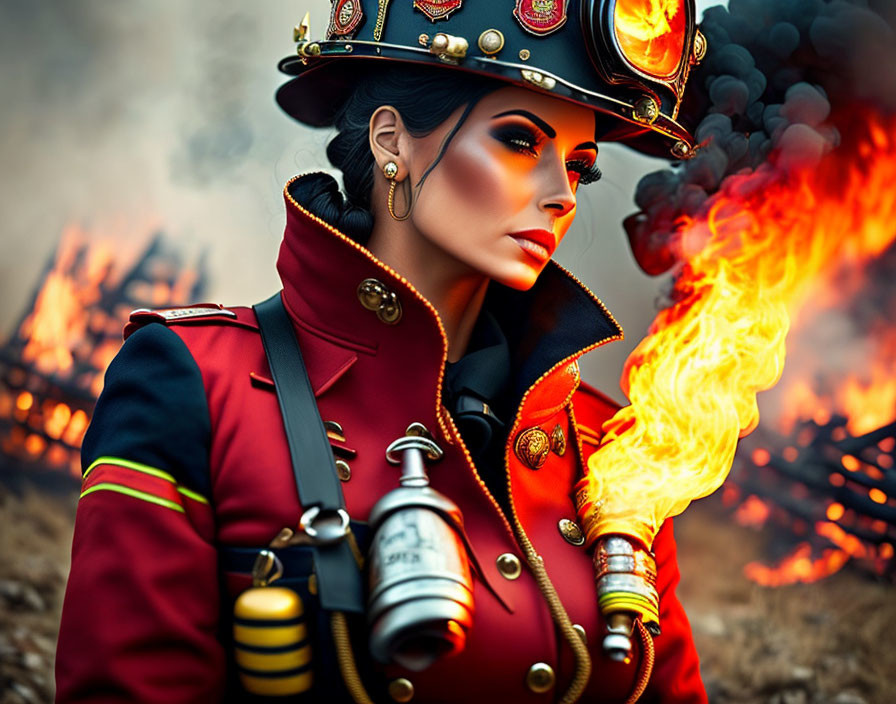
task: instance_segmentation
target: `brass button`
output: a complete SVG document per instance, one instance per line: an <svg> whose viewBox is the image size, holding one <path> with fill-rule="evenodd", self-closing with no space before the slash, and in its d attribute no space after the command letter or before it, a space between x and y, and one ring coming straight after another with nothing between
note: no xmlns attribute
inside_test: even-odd
<svg viewBox="0 0 896 704"><path fill-rule="evenodd" d="M564 518L558 522L558 529L565 540L572 545L577 546L582 546L585 542L585 536L580 526L572 520Z"/></svg>
<svg viewBox="0 0 896 704"><path fill-rule="evenodd" d="M572 627L577 633L584 644L587 645L587 635L585 630L583 626L579 624L573 624Z"/></svg>
<svg viewBox="0 0 896 704"><path fill-rule="evenodd" d="M514 446L515 452L521 461L534 470L540 469L544 465L551 448L550 438L544 430L536 426L523 431L518 435Z"/></svg>
<svg viewBox="0 0 896 704"><path fill-rule="evenodd" d="M405 678L398 678L391 681L388 687L388 691L391 698L397 702L410 702L414 695L414 688L412 682Z"/></svg>
<svg viewBox="0 0 896 704"><path fill-rule="evenodd" d="M350 465L345 461L338 458L335 462L338 478L343 482L346 482L350 480L351 476L351 470Z"/></svg>
<svg viewBox="0 0 896 704"><path fill-rule="evenodd" d="M551 434L550 441L551 450L559 456L563 456L565 454L567 447L567 443L563 428L558 423L553 429Z"/></svg>
<svg viewBox="0 0 896 704"><path fill-rule="evenodd" d="M537 693L545 693L552 689L555 683L555 674L552 668L548 664L539 662L531 666L526 677L526 684L530 691Z"/></svg>
<svg viewBox="0 0 896 704"><path fill-rule="evenodd" d="M496 563L498 569L502 576L509 580L515 580L520 576L522 569L520 561L518 557L511 553L504 553L497 558Z"/></svg>
<svg viewBox="0 0 896 704"><path fill-rule="evenodd" d="M505 41L503 33L496 29L488 29L481 33L477 43L481 51L487 55L492 56L500 52L504 45Z"/></svg>
<svg viewBox="0 0 896 704"><path fill-rule="evenodd" d="M388 289L382 282L372 278L368 278L362 281L357 290L357 295L360 302L365 309L376 312L377 316L382 322L392 325L398 323L402 315L402 307L396 294Z"/></svg>
<svg viewBox="0 0 896 704"><path fill-rule="evenodd" d="M386 287L376 279L368 278L361 282L357 292L358 298L364 308L375 312L384 299L387 293Z"/></svg>

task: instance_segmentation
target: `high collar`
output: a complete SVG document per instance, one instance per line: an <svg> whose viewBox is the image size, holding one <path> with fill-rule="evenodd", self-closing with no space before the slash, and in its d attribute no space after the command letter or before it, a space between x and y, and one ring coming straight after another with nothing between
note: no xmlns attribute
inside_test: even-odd
<svg viewBox="0 0 896 704"><path fill-rule="evenodd" d="M437 311L410 282L362 246L299 204L290 191L300 177L295 177L284 188L288 221L277 264L283 285L286 308L298 325L312 328L318 336L358 353L392 354L398 363L413 361L440 388L447 351L447 339ZM551 260L530 291L517 291L492 282L483 305L494 317L507 338L511 349L512 396L519 400L529 387L548 371L608 341L622 338L622 329L601 302L568 271ZM402 308L401 320L395 325L386 324L359 302L358 287L365 279L376 279L397 295ZM407 349L413 349L413 357L408 357Z"/></svg>

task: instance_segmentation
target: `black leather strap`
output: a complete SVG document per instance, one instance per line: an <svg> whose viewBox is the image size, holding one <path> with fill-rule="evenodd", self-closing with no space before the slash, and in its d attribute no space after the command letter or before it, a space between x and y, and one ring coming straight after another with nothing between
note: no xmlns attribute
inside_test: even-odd
<svg viewBox="0 0 896 704"><path fill-rule="evenodd" d="M331 513L346 507L332 452L293 328L279 293L253 307L257 317L264 347L275 386L288 442L300 503L304 511L317 507L324 513ZM363 597L360 571L347 539L333 543L314 546L314 560L318 583L321 606L324 610L363 613Z"/></svg>

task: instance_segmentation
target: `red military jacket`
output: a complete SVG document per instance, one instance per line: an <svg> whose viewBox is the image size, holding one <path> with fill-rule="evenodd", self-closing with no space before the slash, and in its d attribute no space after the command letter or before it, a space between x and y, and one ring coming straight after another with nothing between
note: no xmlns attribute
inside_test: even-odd
<svg viewBox="0 0 896 704"><path fill-rule="evenodd" d="M510 511L503 511L480 476L440 396L448 345L436 311L404 278L294 200L287 185L287 228L278 261L286 307L294 325L322 417L342 425L345 439L333 441L349 459L350 477L342 486L351 519L364 522L376 501L397 485L398 470L385 462L384 449L413 422L423 422L446 453L430 470L431 485L457 503L486 578L505 602L506 608L477 576L474 581L475 617L464 651L417 673L367 664L361 636L354 651L374 680L366 683L377 701L389 701L388 683L401 676L413 683L413 702L551 702L563 695L575 671L571 648L559 635L521 547L529 540L541 558L571 621L584 629L594 668L582 702L625 702L643 668L639 651L631 664L613 663L600 652L604 624L599 614L590 554L566 540L557 523L576 518L572 494L605 419L615 411L614 404L579 381L578 356L621 335L621 330L600 302L568 272L551 262L531 291L521 293L493 285L485 302L510 340L517 407L505 448ZM79 506L57 654L57 702L215 702L233 695L226 617L237 594L250 585L245 574L229 573L219 558L222 547L265 547L284 526L295 527L301 512L278 404L252 309L200 306L165 312L136 312L126 332L127 342L110 368L83 451L85 477ZM655 638L656 662L642 702L706 702L689 626L674 591L679 578L670 521L656 538L662 634ZM532 469L514 449L519 434L534 427L562 435L568 449L556 446L540 469ZM402 309L399 322L359 302L358 285L369 278L380 282ZM548 664L556 678L552 687L534 686L528 672L536 663ZM331 701L329 693L317 690L315 700Z"/></svg>

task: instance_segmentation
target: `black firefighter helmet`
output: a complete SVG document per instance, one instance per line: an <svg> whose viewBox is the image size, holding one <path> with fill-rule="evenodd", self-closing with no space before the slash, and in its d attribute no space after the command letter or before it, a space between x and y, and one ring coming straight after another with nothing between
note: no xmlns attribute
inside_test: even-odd
<svg viewBox="0 0 896 704"><path fill-rule="evenodd" d="M689 158L694 152L694 140L689 130L677 121L689 71L706 53L706 41L696 26L694 0L333 0L325 39L312 37L307 16L295 29L296 53L280 61L280 70L295 77L278 90L277 101L290 116L310 126L329 126L357 80L386 62L430 65L481 74L578 103L619 119L609 121L599 138L606 141L619 141L648 154Z"/></svg>

